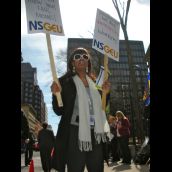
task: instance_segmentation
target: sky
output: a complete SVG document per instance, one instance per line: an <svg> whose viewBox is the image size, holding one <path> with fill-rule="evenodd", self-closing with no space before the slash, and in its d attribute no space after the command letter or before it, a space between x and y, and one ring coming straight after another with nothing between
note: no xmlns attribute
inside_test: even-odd
<svg viewBox="0 0 172 172"><path fill-rule="evenodd" d="M67 50L67 38L93 38L97 8L103 11L119 21L119 18L112 2L112 0L59 0L60 9L63 27L65 36L61 36L51 35L51 41L53 52L54 57L60 54L60 49ZM46 41L46 37L44 33L27 34L27 24L26 15L25 0L21 0L21 46L22 56L24 60L23 62L29 62L32 66L37 68L37 74L38 84L43 92L44 98L48 111L48 122L52 127L55 135L56 134L60 118L53 112L52 107L52 96L50 88L52 81L52 77L49 60L47 45ZM128 20L127 29L129 40L138 40L143 41L144 47L146 51L150 43L150 0L132 0L130 6L130 10L128 16ZM54 58L58 77L62 76L66 71L66 63ZM124 40L123 32L120 27L120 34L119 38Z"/></svg>

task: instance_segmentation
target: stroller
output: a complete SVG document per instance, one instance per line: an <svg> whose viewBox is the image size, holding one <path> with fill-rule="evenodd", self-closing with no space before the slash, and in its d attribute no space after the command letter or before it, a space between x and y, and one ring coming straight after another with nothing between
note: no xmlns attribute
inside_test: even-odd
<svg viewBox="0 0 172 172"><path fill-rule="evenodd" d="M138 164L142 165L147 163L150 159L150 149L149 138L147 137L145 137L145 140L141 146L140 150L136 153L136 155L134 159L134 163L137 164Z"/></svg>

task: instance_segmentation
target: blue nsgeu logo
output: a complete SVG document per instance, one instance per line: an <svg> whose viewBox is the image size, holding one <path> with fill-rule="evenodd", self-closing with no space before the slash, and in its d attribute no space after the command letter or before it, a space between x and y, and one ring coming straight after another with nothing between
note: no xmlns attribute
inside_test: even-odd
<svg viewBox="0 0 172 172"><path fill-rule="evenodd" d="M93 46L95 46L101 50L103 51L104 50L107 54L111 54L114 58L118 58L119 54L120 53L116 51L109 46L108 45L104 45L104 43L96 40L97 39L93 39Z"/></svg>
<svg viewBox="0 0 172 172"><path fill-rule="evenodd" d="M41 21L36 21L32 22L34 21L29 21L29 29L30 31L35 30L41 30L52 31L53 32L62 33L62 26L60 26L53 24L48 23L44 23Z"/></svg>

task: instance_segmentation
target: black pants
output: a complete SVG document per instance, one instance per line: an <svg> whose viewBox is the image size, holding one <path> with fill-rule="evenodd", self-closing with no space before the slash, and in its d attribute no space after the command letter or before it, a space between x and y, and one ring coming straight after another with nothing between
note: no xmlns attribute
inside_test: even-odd
<svg viewBox="0 0 172 172"><path fill-rule="evenodd" d="M117 137L113 137L112 141L111 139L111 143L112 157L112 161L119 161L120 159L119 155L118 144Z"/></svg>
<svg viewBox="0 0 172 172"><path fill-rule="evenodd" d="M128 144L129 144L129 138L127 137L120 137L118 138L121 154L122 154L123 162L128 162L126 163L131 162L131 155Z"/></svg>
<svg viewBox="0 0 172 172"><path fill-rule="evenodd" d="M40 154L42 167L44 171L45 172L49 172L51 169L51 148L42 147L44 148L42 148L41 146L40 150Z"/></svg>
<svg viewBox="0 0 172 172"><path fill-rule="evenodd" d="M26 144L25 158L25 165L28 165L32 159L33 155L33 150L31 146L27 145Z"/></svg>
<svg viewBox="0 0 172 172"><path fill-rule="evenodd" d="M94 131L95 130L91 129L92 147L93 150L88 152L84 152L79 150L78 139L78 127L73 125L71 125L70 130L70 134L68 151L67 164L68 172L84 172L85 165L87 168L88 172L103 172L104 168L103 152L102 143L98 144L96 142L94 138Z"/></svg>

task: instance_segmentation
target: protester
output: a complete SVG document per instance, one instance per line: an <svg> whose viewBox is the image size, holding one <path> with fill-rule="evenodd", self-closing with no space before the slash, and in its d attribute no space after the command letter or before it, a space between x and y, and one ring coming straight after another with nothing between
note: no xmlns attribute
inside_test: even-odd
<svg viewBox="0 0 172 172"><path fill-rule="evenodd" d="M118 144L117 137L117 133L116 129L117 125L117 117L115 116L111 116L110 114L109 119L110 129L111 133L113 136L111 140L111 148L112 158L112 162L120 161Z"/></svg>
<svg viewBox="0 0 172 172"><path fill-rule="evenodd" d="M33 150L34 136L32 132L30 131L29 130L28 137L25 141L26 145L25 156L25 166L28 166L30 163L32 159L33 155Z"/></svg>
<svg viewBox="0 0 172 172"><path fill-rule="evenodd" d="M120 147L120 152L122 153L122 157L123 159L122 163L129 164L131 164L131 155L128 144L129 144L130 128L130 124L128 118L122 113L124 112L118 111L117 110L116 115L118 119L117 126L117 135Z"/></svg>
<svg viewBox="0 0 172 172"><path fill-rule="evenodd" d="M71 54L68 61L68 72L63 76L59 79L61 86L61 94L63 103L63 107L59 107L56 98L55 93L60 91L60 89L54 81L51 87L51 90L53 94L53 109L55 113L61 117L56 138L55 148L53 160L53 167L60 172L64 172L65 167L66 163L67 165L68 172L83 172L86 165L88 172L103 172L104 167L103 146L103 142L106 142L107 133L110 132L109 126L107 122L105 113L102 109L102 105L100 93L97 90L94 82L91 77L91 63L90 56L87 50L83 48L76 48ZM109 91L110 87L110 84L107 80L102 87L104 91Z"/></svg>
<svg viewBox="0 0 172 172"><path fill-rule="evenodd" d="M44 171L45 172L50 172L51 168L51 152L54 146L54 143L55 139L54 134L52 130L47 129L48 123L46 122L45 121L42 125L43 129L41 129L38 133L38 140L40 152L41 161L42 167Z"/></svg>
<svg viewBox="0 0 172 172"><path fill-rule="evenodd" d="M29 131L29 126L26 118L23 111L21 111L21 153L25 153L26 149L26 145L25 141L28 137Z"/></svg>

